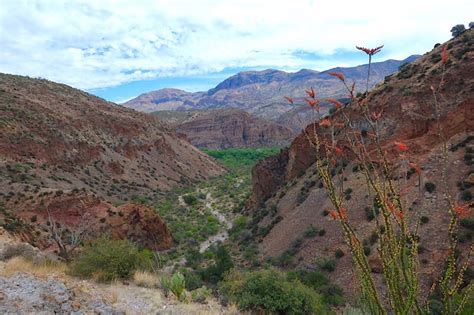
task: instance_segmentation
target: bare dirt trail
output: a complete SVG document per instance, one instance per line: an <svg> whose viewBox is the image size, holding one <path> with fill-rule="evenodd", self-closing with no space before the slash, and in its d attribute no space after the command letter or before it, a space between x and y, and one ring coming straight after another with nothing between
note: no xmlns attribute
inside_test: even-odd
<svg viewBox="0 0 474 315"><path fill-rule="evenodd" d="M212 208L212 202L215 201L212 197L211 193L207 191L206 198L206 202L205 207L210 210L211 214L217 218L221 224L223 229L215 235L211 236L205 241L200 244L200 252L202 253L209 248L212 244L225 241L228 237L228 230L232 227L232 223L226 216L216 209Z"/></svg>

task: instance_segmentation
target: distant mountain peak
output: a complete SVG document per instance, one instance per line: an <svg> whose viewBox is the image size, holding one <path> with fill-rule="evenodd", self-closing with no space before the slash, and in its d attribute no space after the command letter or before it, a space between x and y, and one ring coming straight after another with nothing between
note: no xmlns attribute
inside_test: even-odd
<svg viewBox="0 0 474 315"><path fill-rule="evenodd" d="M267 69L259 71L243 71L236 74L230 77L219 84L215 88L208 90L208 95L213 95L218 91L224 89L232 89L241 87L246 85L258 83L268 83L272 81L281 81L287 78L289 74L283 71L274 69Z"/></svg>

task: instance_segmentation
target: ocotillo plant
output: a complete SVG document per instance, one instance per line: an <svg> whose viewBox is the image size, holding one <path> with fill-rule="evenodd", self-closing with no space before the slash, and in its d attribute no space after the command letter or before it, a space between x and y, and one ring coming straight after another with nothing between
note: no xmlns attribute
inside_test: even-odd
<svg viewBox="0 0 474 315"><path fill-rule="evenodd" d="M379 52L383 46L372 49L355 47L368 55L369 63L366 87L366 93L360 97L355 96L355 83L349 84L344 75L336 72L328 73L339 79L347 90L350 102L345 105L334 99L325 99L335 106L337 119L322 116L320 112L320 101L313 87L307 90L306 103L312 107L315 120L311 131L305 131L307 139L316 151L315 165L329 199L334 209L330 211L330 216L339 222L343 232L345 241L350 249L361 294L362 306L372 314L429 314L428 300L435 291L442 296L443 314L459 314L463 309L467 298L473 288L472 283L462 290L463 276L468 264L469 256L462 265L457 261L456 254L458 244L456 236L459 219L469 214L467 207L458 204L450 194L446 176L446 169L442 170L443 194L450 220L448 228L449 250L444 267L438 281L434 283L429 292L421 292L418 251L418 236L419 220L411 220L416 213L412 214L408 211L408 186L406 175L409 167L421 178L423 170L409 158L409 146L400 141L394 141L392 145L397 154L388 154L381 138L381 122L384 118L384 112L372 110L367 93L369 88L370 70L373 55ZM347 159L352 159L358 166L364 176L367 187L367 195L374 196L380 216L374 212L379 242L377 253L382 263L383 287L378 287L374 278L360 238L348 216L349 209L345 203L343 174L335 174L331 172L332 168ZM439 94L444 83L445 66L449 57L445 46L442 55L442 75L438 87L426 87L432 90L434 115L438 126L438 136L443 147L443 161L447 166L448 152L448 145L439 121ZM295 101L290 97L285 97L292 105ZM381 299L387 295L388 301Z"/></svg>

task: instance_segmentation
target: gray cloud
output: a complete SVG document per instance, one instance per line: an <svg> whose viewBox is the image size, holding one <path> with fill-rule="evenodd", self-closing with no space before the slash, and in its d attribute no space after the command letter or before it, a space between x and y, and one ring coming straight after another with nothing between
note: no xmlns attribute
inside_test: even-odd
<svg viewBox="0 0 474 315"><path fill-rule="evenodd" d="M0 71L46 78L84 89L109 87L132 81L159 77L197 75L221 71L227 67L253 67L265 65L277 65L282 68L291 69L308 66L308 60L294 52L303 51L322 57L309 64L313 67L325 68L334 65L323 56L329 56L339 49L353 49L355 44L371 45L386 44L386 57L401 58L430 49L435 42L448 39L451 26L458 23L467 23L473 10L471 1L458 0L448 6L434 1L399 1L395 4L370 1L254 1L211 1L49 1L1 0L0 11Z"/></svg>

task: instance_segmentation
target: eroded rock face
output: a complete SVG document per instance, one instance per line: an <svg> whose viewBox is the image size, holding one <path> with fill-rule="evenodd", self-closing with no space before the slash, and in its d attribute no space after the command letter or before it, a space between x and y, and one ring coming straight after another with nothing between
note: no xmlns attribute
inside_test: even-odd
<svg viewBox="0 0 474 315"><path fill-rule="evenodd" d="M253 209L257 209L261 204L275 193L285 182L285 170L288 163L288 149L284 149L279 155L272 156L257 163L257 164L252 170L252 195L247 203L247 207Z"/></svg>
<svg viewBox="0 0 474 315"><path fill-rule="evenodd" d="M283 126L263 119L255 118L245 111L239 110L228 109L226 110L216 110L197 112L191 117L176 125L176 131L180 134L184 134L190 143L198 147L203 147L211 149L222 149L236 147L259 147L287 145L294 135L291 130Z"/></svg>
<svg viewBox="0 0 474 315"><path fill-rule="evenodd" d="M144 247L154 250L160 250L169 249L173 243L173 238L166 224L156 212L155 210L143 205L137 204L125 204L117 208L118 215L111 219L111 224L110 228L113 237L120 239L126 238L135 242ZM119 215L123 212L123 216Z"/></svg>
<svg viewBox="0 0 474 315"><path fill-rule="evenodd" d="M10 222L20 222L9 231L20 239L46 251L57 251L57 245L52 238L51 224L55 224L59 231L78 233L85 233L84 242L105 235L117 239L128 239L141 246L154 250L164 250L170 248L173 244L172 236L165 223L154 209L144 205L129 203L116 207L102 198L81 191L65 193L58 195L54 192L46 194L42 193L38 194L32 202L19 201L15 206L17 210L13 212L6 210L0 214L0 219ZM10 208L8 202L5 207Z"/></svg>

